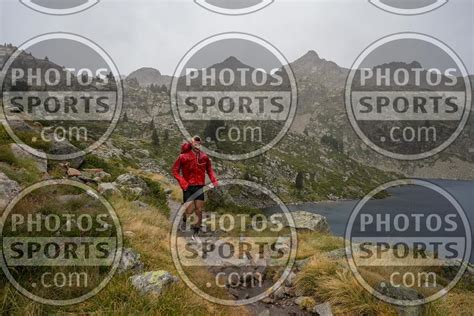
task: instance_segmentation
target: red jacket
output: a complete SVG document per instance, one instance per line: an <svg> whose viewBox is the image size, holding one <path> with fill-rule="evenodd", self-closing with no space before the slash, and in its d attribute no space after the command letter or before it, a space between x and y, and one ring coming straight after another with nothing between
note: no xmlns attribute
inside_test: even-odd
<svg viewBox="0 0 474 316"><path fill-rule="evenodd" d="M211 161L207 155L203 152L195 153L192 149L191 144L187 143L182 146L181 154L173 165L172 171L173 175L179 183L180 187L184 190L187 190L189 186L205 185L206 177L206 171L212 183L217 186L218 182L212 167Z"/></svg>

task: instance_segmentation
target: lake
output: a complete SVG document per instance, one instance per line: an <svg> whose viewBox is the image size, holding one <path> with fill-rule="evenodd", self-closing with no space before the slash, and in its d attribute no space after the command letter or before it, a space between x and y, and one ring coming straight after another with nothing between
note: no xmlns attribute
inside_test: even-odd
<svg viewBox="0 0 474 316"><path fill-rule="evenodd" d="M431 190L418 186L405 186L401 187L391 188L387 190L392 196L381 200L371 200L366 205L371 208L389 208L404 212L416 209L429 213L429 209L438 208L447 201L436 193ZM358 201L338 201L334 202L305 203L297 205L288 205L289 211L304 211L316 213L327 217L332 233L339 236L344 236L346 225L351 214ZM474 232L474 181L437 180L429 179L427 181L431 182L439 186L451 194L459 203L463 208L470 222L472 232ZM269 212L280 210L277 208L269 208ZM474 263L474 253L471 253L471 263Z"/></svg>

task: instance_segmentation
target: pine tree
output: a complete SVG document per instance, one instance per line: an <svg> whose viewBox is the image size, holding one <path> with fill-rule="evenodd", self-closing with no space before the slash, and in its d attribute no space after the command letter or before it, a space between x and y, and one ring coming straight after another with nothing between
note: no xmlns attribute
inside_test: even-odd
<svg viewBox="0 0 474 316"><path fill-rule="evenodd" d="M168 87L167 89L166 85L162 85L160 91L161 93L168 94Z"/></svg>
<svg viewBox="0 0 474 316"><path fill-rule="evenodd" d="M154 118L153 118L149 125L148 130L154 130L155 129L155 125Z"/></svg>
<svg viewBox="0 0 474 316"><path fill-rule="evenodd" d="M166 129L164 132L164 141L167 142L169 141L169 130Z"/></svg>
<svg viewBox="0 0 474 316"><path fill-rule="evenodd" d="M155 146L159 147L160 145L160 141L159 134L156 128L153 129L152 138L152 144Z"/></svg>
<svg viewBox="0 0 474 316"><path fill-rule="evenodd" d="M123 118L123 122L128 123L129 120L128 119L127 113L125 111Z"/></svg>
<svg viewBox="0 0 474 316"><path fill-rule="evenodd" d="M296 179L296 187L299 191L300 190L304 189L304 176L303 172L298 172Z"/></svg>

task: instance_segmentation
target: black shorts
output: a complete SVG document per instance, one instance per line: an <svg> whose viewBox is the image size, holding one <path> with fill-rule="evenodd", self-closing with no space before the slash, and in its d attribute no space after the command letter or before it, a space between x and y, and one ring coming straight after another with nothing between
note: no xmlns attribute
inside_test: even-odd
<svg viewBox="0 0 474 316"><path fill-rule="evenodd" d="M183 202L185 203L191 201L197 201L195 200L203 201L205 200L204 189L203 191L204 186L189 186L187 190L185 191L183 191ZM199 191L201 191L199 195L194 195Z"/></svg>

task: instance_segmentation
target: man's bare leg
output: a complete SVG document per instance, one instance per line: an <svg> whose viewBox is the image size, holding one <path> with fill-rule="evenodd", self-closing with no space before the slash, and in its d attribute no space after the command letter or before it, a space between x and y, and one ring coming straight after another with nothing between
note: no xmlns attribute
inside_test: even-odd
<svg viewBox="0 0 474 316"><path fill-rule="evenodd" d="M195 200L197 201L194 201L195 208L195 212L198 219L197 223L197 227L201 227L203 219L203 215L204 201L199 200Z"/></svg>
<svg viewBox="0 0 474 316"><path fill-rule="evenodd" d="M189 229L191 224L193 224L189 222L189 220L194 212L195 206L193 201L189 202L185 202L184 205L185 211L183 215L183 220L186 225L186 229Z"/></svg>

